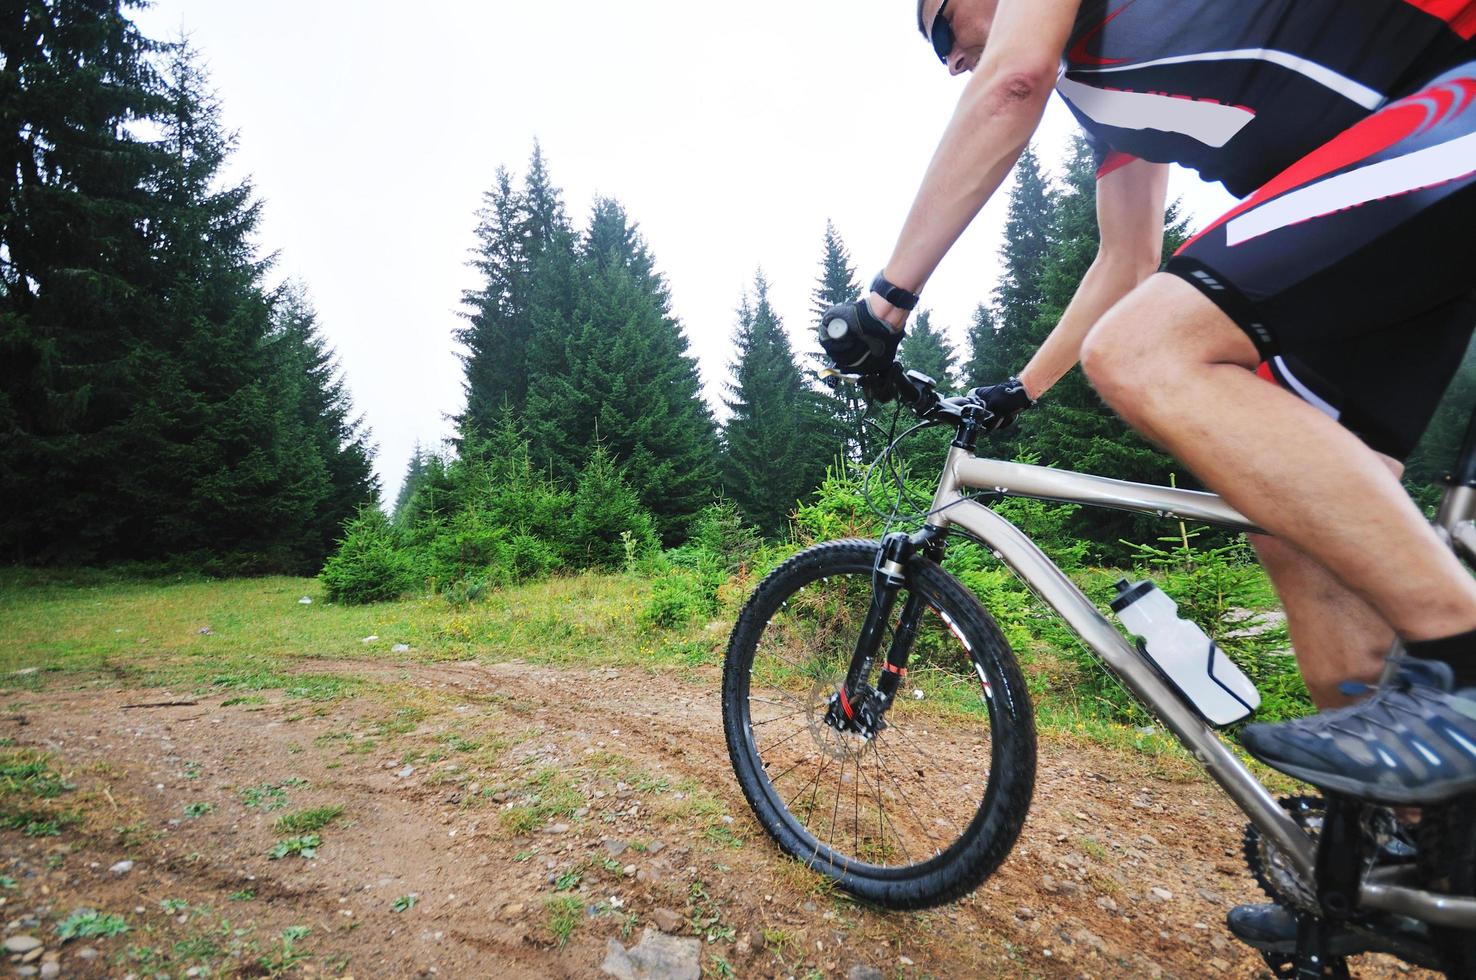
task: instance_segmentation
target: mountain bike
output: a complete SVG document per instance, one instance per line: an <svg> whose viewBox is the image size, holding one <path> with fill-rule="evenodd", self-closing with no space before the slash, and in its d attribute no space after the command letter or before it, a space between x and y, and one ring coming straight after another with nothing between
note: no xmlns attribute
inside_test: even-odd
<svg viewBox="0 0 1476 980"><path fill-rule="evenodd" d="M1476 797L1424 810L1410 840L1390 810L1335 796L1276 799L1186 698L1033 541L988 504L1009 496L1116 509L1253 533L1257 528L1213 493L1135 483L975 455L991 414L970 396L941 398L932 379L897 366L885 383L924 427L951 426L955 434L920 530L821 543L792 556L763 579L737 618L726 654L722 692L724 728L734 773L759 822L780 848L860 899L888 909L917 909L949 902L975 889L999 867L1018 838L1032 799L1036 759L1035 715L1022 673L1006 638L979 599L941 565L951 536L973 539L1026 584L1196 759L1249 819L1244 848L1251 871L1273 899L1297 912L1297 951L1265 957L1278 976L1347 976L1346 962L1328 950L1333 927L1373 936L1380 950L1454 976L1476 977ZM1473 421L1434 525L1468 564L1476 559L1476 427Z"/></svg>

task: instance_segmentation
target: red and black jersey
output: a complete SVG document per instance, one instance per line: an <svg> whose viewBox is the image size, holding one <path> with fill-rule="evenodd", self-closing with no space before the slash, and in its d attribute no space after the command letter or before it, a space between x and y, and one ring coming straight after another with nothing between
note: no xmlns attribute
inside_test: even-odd
<svg viewBox="0 0 1476 980"><path fill-rule="evenodd" d="M1087 131L1103 163L1111 167L1110 153L1185 165L1240 197L1258 188L1283 169L1447 65L1470 59L1476 48L1476 0L1084 0L1071 37L1057 89Z"/></svg>

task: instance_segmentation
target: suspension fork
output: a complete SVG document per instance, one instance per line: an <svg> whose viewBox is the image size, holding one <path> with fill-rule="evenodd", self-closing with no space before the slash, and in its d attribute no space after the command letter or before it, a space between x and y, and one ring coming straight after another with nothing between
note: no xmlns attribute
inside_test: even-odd
<svg viewBox="0 0 1476 980"><path fill-rule="evenodd" d="M846 709L870 674L899 593L906 582L906 568L920 547L931 560L941 561L945 546L944 533L930 526L915 535L898 532L886 536L882 543L880 560L874 577L872 602L858 640L841 694ZM920 595L914 590L907 597L892 637L876 689L881 699L878 708L883 711L890 706L906 672L908 661L925 605Z"/></svg>

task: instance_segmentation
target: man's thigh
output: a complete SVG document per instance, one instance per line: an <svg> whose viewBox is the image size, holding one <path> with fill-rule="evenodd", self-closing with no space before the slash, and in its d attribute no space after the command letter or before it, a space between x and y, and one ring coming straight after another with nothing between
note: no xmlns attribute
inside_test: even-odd
<svg viewBox="0 0 1476 980"><path fill-rule="evenodd" d="M1476 60L1443 72L1359 123L1288 169L1189 242L1171 262L1167 270L1196 288L1244 330L1263 360L1262 373L1344 423L1378 451L1403 460L1412 449L1455 370L1476 321L1476 267L1471 240L1476 234L1476 64Z"/></svg>

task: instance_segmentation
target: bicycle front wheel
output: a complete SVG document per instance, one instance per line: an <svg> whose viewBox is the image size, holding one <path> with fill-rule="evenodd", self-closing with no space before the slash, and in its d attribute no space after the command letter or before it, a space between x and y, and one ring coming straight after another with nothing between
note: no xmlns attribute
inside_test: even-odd
<svg viewBox="0 0 1476 980"><path fill-rule="evenodd" d="M827 705L844 680L873 596L873 570L880 547L877 541L845 540L815 546L789 559L762 582L738 618L727 652L723 688L723 717L730 757L743 791L764 829L784 851L836 881L845 890L886 908L913 909L949 902L973 890L1000 865L1017 839L1033 793L1036 745L1032 708L1014 656L994 621L962 584L928 559L913 559L877 658L881 662L908 596L920 598L923 611L905 675L881 730L867 739L826 724Z"/></svg>

